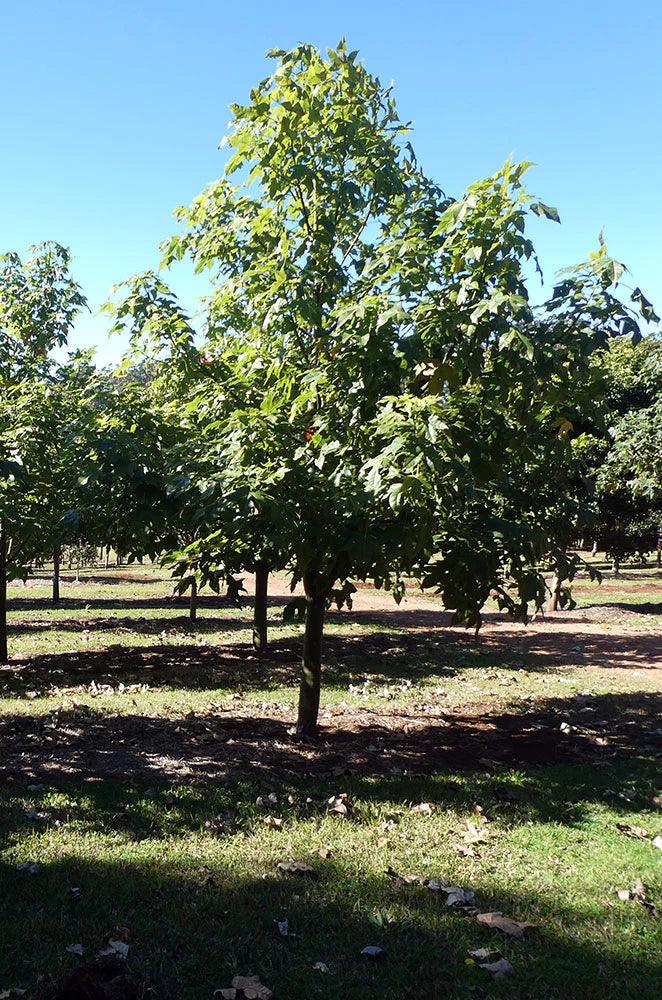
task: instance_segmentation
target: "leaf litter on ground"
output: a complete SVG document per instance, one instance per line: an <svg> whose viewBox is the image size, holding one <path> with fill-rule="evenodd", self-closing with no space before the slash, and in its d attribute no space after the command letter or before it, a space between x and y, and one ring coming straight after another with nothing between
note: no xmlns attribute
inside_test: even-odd
<svg viewBox="0 0 662 1000"><path fill-rule="evenodd" d="M506 958L501 958L493 962L483 963L479 963L479 968L480 968L490 973L494 979L498 979L514 972L512 964Z"/></svg>
<svg viewBox="0 0 662 1000"><path fill-rule="evenodd" d="M489 928L497 930L503 933L507 936L520 940L524 938L526 930L534 928L536 925L527 921L521 922L505 916L499 911L483 912L476 913L476 920L483 925Z"/></svg>
<svg viewBox="0 0 662 1000"><path fill-rule="evenodd" d="M272 991L261 983L259 977L255 976L235 976L232 980L230 988L220 989L215 991L214 996L222 997L225 1000L272 1000L273 995Z"/></svg>
<svg viewBox="0 0 662 1000"><path fill-rule="evenodd" d="M107 946L98 952L98 957L114 957L122 959L126 959L128 955L129 946L126 942L119 940L109 939Z"/></svg>
<svg viewBox="0 0 662 1000"><path fill-rule="evenodd" d="M367 960L375 960L383 958L385 955L385 951L382 947L373 945L368 945L361 950L360 955L363 958Z"/></svg>
<svg viewBox="0 0 662 1000"><path fill-rule="evenodd" d="M621 889L617 890L617 896L622 901L632 900L643 906L651 917L658 917L659 913L656 906L649 900L647 895L648 889L641 879L637 879L634 885L631 889Z"/></svg>
<svg viewBox="0 0 662 1000"><path fill-rule="evenodd" d="M309 863L299 860L283 860L276 865L278 869L289 874L313 878L317 876L317 872Z"/></svg>

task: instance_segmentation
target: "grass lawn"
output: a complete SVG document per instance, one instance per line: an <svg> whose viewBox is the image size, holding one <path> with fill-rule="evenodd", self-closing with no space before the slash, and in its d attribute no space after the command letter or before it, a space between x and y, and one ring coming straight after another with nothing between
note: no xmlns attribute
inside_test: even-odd
<svg viewBox="0 0 662 1000"><path fill-rule="evenodd" d="M578 608L523 630L494 615L478 642L449 624L432 599L419 598L397 611L372 592L359 593L354 611L330 615L321 740L302 745L292 737L300 627L278 624L286 587L274 581L270 655L260 660L250 648L250 607L233 608L216 599L201 600L200 621L191 625L158 569L88 571L80 585L64 584L61 608L48 608L46 580L11 589L11 665L0 674L0 996L39 997L114 940L129 946L125 966L140 996L177 1000L210 998L236 975L257 975L278 1000L313 998L482 998L660 1000L662 990L662 853L652 841L662 833L660 750L662 691L659 651L662 624L659 571L625 566L622 579L576 586ZM519 940L483 925L476 914L496 911L533 925ZM513 972L496 980L468 953L485 947L512 963ZM449 907L447 892L427 886L429 880L473 891L464 907ZM277 867L287 861L303 861L313 871ZM385 950L375 959L360 956L366 945Z"/></svg>

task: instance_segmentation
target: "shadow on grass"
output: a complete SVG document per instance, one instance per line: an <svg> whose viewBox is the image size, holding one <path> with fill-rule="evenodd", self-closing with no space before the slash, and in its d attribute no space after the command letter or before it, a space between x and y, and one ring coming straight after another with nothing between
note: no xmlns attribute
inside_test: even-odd
<svg viewBox="0 0 662 1000"><path fill-rule="evenodd" d="M631 612L641 615L662 615L662 601L654 602L611 602L601 604L588 604L583 606L581 610L595 609L599 611L603 609L610 609Z"/></svg>
<svg viewBox="0 0 662 1000"><path fill-rule="evenodd" d="M45 612L49 610L67 611L76 610L129 610L139 615L142 609L161 609L185 608L189 599L185 596L178 596L167 593L162 596L129 596L125 597L115 596L106 597L62 596L57 606L53 606L50 600L42 597L12 596L7 601L8 610L16 612L25 611L38 611ZM210 609L237 609L237 604L226 597L209 594L200 594L197 601L199 610ZM269 602L275 606L281 606L288 602L286 598L272 598ZM240 607L248 607L248 601L242 601ZM119 581L120 585L127 581Z"/></svg>
<svg viewBox="0 0 662 1000"><path fill-rule="evenodd" d="M119 632L130 634L160 635L165 632L174 632L191 635L246 629L251 628L251 621L247 618L228 617L200 618L193 621L181 610L176 604L173 608L174 614L167 617L142 617L138 615L130 617L98 617L81 619L65 618L36 619L10 622L11 635L24 635L36 633L75 633L88 632L92 635Z"/></svg>
<svg viewBox="0 0 662 1000"><path fill-rule="evenodd" d="M88 787L81 794L100 840L72 839L55 860L43 859L37 876L16 871L13 864L0 863L0 919L3 929L0 976L3 985L37 990L37 997L48 995L49 984L83 961L65 952L71 942L81 943L90 958L112 938L126 932L130 947L127 968L134 980L160 1000L200 1000L229 985L233 975L255 974L282 1000L394 1000L451 997L460 1000L491 996L515 996L521 1000L574 1000L599 997L603 1000L658 1000L662 986L662 967L655 949L655 924L641 908L610 909L598 887L585 899L569 885L538 891L512 886L508 872L477 870L469 881L481 910L497 910L538 925L523 942L501 938L466 915L447 909L442 896L421 886L399 886L368 863L358 864L350 844L337 855L322 861L316 854L318 835L310 828L305 857L314 866L317 878L299 878L277 870L277 860L289 857L286 834L255 853L232 854L234 836L221 837L219 843L163 840L139 848L110 835L115 828L112 811L120 803L130 808L150 802L167 813L171 804L127 790ZM379 794L393 806L427 792L456 803L451 785L397 784L351 788L368 799ZM468 950L494 947L513 963L514 975L492 985L487 972L465 962ZM558 787L541 784L524 792L551 799L543 808L560 807L562 787L569 796L582 791L557 774ZM246 786L207 796L206 808L218 808L223 797L251 794ZM365 962L358 956L367 944L385 948L383 961ZM439 870L432 850L424 874L429 878L452 878L455 873ZM475 787L476 794L499 797L496 787ZM289 920L289 937L279 936L277 921ZM328 972L313 969L321 961Z"/></svg>
<svg viewBox="0 0 662 1000"><path fill-rule="evenodd" d="M463 670L503 668L551 674L568 666L653 670L662 666L658 635L609 630L580 633L555 627L527 630L502 622L498 628L488 629L476 639L464 629L424 628L428 612L418 610L379 617L358 612L329 613L324 652L326 683L342 688L366 679L375 684L449 677ZM0 692L7 696L59 693L61 689L92 684L149 684L165 689L237 688L269 691L295 682L301 654L301 635L277 635L282 623L276 616L271 621L272 635L267 655L259 656L248 641L230 642L224 645L195 642L195 636L250 630L250 620L229 616L190 622L186 617L150 618L106 618L99 621L65 621L62 631L100 633L124 632L127 638L139 634L175 640L151 645L112 644L103 649L90 649L21 656L0 669ZM47 622L18 623L17 630L50 632ZM351 634L352 627L374 625L374 630ZM60 623L53 619L53 631L57 631Z"/></svg>
<svg viewBox="0 0 662 1000"><path fill-rule="evenodd" d="M378 823L387 814L394 830L419 802L428 802L440 813L450 810L474 814L477 802L486 817L497 818L507 828L546 821L574 827L586 822L589 806L604 804L621 809L650 811L658 785L657 761L636 757L609 761L556 764L516 767L484 762L477 770L472 767L430 774L364 775L346 770L343 774L260 771L210 782L170 782L148 781L155 775L103 779L93 775L84 776L52 773L37 784L17 774L0 788L4 805L1 826L16 839L74 824L77 835L118 833L135 843L205 831L222 844L260 829L267 813L276 813L282 820L285 833L292 821L310 821L317 827L328 815L328 801L342 788L351 803L361 803L348 819L349 825ZM55 804L47 804L46 819L30 818L28 804L37 809L44 796L56 795ZM64 803L57 805L57 795L64 796ZM259 808L256 804L259 795L263 800Z"/></svg>
<svg viewBox="0 0 662 1000"><path fill-rule="evenodd" d="M374 775L423 774L497 766L540 766L567 761L598 764L659 754L662 750L659 720L662 709L662 694L642 693L599 695L541 701L534 710L446 712L435 706L417 706L411 709L332 707L321 712L321 738L311 743L292 736L290 706L271 706L270 717L256 718L254 704L241 713L241 700L209 705L205 711L177 718L132 714L112 715L83 706L42 715L0 715L0 776L14 780L100 780L120 777L161 782L221 780L229 776L269 774L291 778L301 775Z"/></svg>

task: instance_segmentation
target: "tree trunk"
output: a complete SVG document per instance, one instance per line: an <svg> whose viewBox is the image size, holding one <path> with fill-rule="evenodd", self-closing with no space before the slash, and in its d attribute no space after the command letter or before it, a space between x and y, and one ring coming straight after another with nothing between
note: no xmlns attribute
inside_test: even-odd
<svg viewBox="0 0 662 1000"><path fill-rule="evenodd" d="M302 669L299 698L297 728L297 734L306 737L311 737L317 735L317 722L319 709L321 680L321 658L326 597L319 585L319 575L316 571L304 574L304 586L306 598L305 627L302 662Z"/></svg>
<svg viewBox="0 0 662 1000"><path fill-rule="evenodd" d="M554 612L558 610L561 593L562 578L559 573L555 573L552 579L550 590L551 592L547 605L547 611Z"/></svg>
<svg viewBox="0 0 662 1000"><path fill-rule="evenodd" d="M662 529L658 529L657 541L656 554L656 564L658 567L662 566Z"/></svg>
<svg viewBox="0 0 662 1000"><path fill-rule="evenodd" d="M76 571L76 583L80 583L81 554L81 546L79 541L77 545Z"/></svg>
<svg viewBox="0 0 662 1000"><path fill-rule="evenodd" d="M53 565L52 588L52 604L57 605L60 600L60 545L55 545L53 553Z"/></svg>
<svg viewBox="0 0 662 1000"><path fill-rule="evenodd" d="M613 573L614 577L620 577L620 561L618 558L614 558L613 563Z"/></svg>
<svg viewBox="0 0 662 1000"><path fill-rule="evenodd" d="M267 619L267 605L269 568L267 563L260 561L255 564L255 592L253 626L253 645L255 650L261 653L266 651L268 642Z"/></svg>
<svg viewBox="0 0 662 1000"><path fill-rule="evenodd" d="M6 558L7 556L7 544L5 534L1 525L0 528L0 663L6 664L8 661L7 628L7 613L6 608L7 586Z"/></svg>
<svg viewBox="0 0 662 1000"><path fill-rule="evenodd" d="M197 581L193 579L190 592L189 615L191 621L195 621L197 617Z"/></svg>
<svg viewBox="0 0 662 1000"><path fill-rule="evenodd" d="M591 553L592 556L596 556L598 551L598 543L599 542L595 541L592 546Z"/></svg>
<svg viewBox="0 0 662 1000"><path fill-rule="evenodd" d="M110 546L106 546L105 555L105 569L107 570L109 569L110 559Z"/></svg>

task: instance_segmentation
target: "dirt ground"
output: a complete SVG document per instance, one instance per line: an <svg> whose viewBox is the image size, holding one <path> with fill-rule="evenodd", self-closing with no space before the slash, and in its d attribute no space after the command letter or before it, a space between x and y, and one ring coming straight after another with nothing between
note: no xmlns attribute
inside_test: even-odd
<svg viewBox="0 0 662 1000"><path fill-rule="evenodd" d="M328 634L324 654L337 665L366 655L374 663L398 655L403 669L425 647L442 662L445 654L477 653L509 663L511 669L546 673L559 667L579 669L590 687L591 671L609 669L632 676L631 689L613 694L559 696L527 701L526 690L506 708L489 700L453 709L433 695L404 705L363 705L352 699L321 708L321 737L313 743L296 739L294 697L283 705L269 698L269 684L294 685L300 649L300 636L275 637L267 658L257 657L248 641L180 647L152 645L17 657L0 675L6 696L33 697L52 684L52 677L65 674L67 688L99 679L138 684L148 676L158 685L187 670L183 686L236 688L230 700L201 703L187 714L155 712L137 703L135 713L116 713L56 696L47 714L0 714L0 777L7 781L85 779L216 780L230 775L315 773L336 775L423 774L448 769L585 761L605 763L625 755L662 751L662 637L656 627L631 626L613 615L613 606L592 606L542 617L524 627L499 614L487 614L480 635L452 625L450 616L434 598L412 595L396 607L390 596L361 587L351 612L330 612L329 621L353 625L356 635ZM92 626L71 616L63 627L100 633L136 622L132 606L125 619L97 617ZM273 578L269 591L274 616L290 594L286 580ZM223 628L246 629L248 622L229 611ZM263 703L244 699L249 687L259 690L266 679ZM52 622L32 618L25 626L51 628ZM202 607L219 607L219 598L202 598ZM637 691L636 677L646 673L646 690ZM659 590L651 588L651 607L659 608ZM165 598L146 598L154 608ZM627 592L628 581L621 581L617 590ZM13 629L21 629L21 618L13 620ZM646 615L647 603L636 605Z"/></svg>

